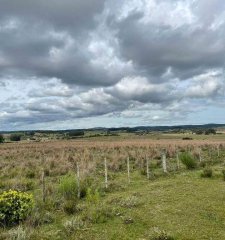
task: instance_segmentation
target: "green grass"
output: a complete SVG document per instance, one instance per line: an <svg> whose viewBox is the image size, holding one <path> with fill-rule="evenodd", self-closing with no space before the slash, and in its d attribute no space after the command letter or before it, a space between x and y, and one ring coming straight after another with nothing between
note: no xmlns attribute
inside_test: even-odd
<svg viewBox="0 0 225 240"><path fill-rule="evenodd" d="M180 240L225 239L225 183L223 173L225 152L223 147L218 158L216 149L204 147L202 149L202 162L197 164L196 168L188 171L180 160L180 167L177 171L176 156L167 159L168 174L163 173L160 159L156 157L150 161L150 181L146 177L146 166L140 165L142 158L130 157L130 171L131 183L128 184L125 160L121 169L109 165L117 156L113 155L108 159L109 167L108 171L109 187L108 191L104 189L104 166L101 159L102 149L95 157L98 161L92 171L83 180L87 179L87 195L81 199L77 199L76 170L71 163L71 158L67 155L62 155L54 151L53 159L47 159L46 178L46 202L42 203L42 186L40 180L42 171L37 152L34 156L30 150L17 159L8 149L7 154L0 156L2 170L0 176L0 192L12 188L16 188L34 194L36 205L32 215L18 228L0 228L0 240L58 240L66 240L89 239L93 240L128 239L151 240L176 239ZM202 178L204 169L213 169L212 178ZM71 191L75 194L68 197L65 193ZM116 164L120 164L122 158L118 158ZM66 178L68 173L72 174L71 178ZM25 237L12 238L17 235ZM120 148L114 150L119 152ZM141 149L140 153L145 150Z"/></svg>
<svg viewBox="0 0 225 240"><path fill-rule="evenodd" d="M155 229L163 230L178 239L225 239L225 231L224 227L225 221L225 210L223 205L225 198L225 188L224 183L221 179L203 179L199 177L199 171L193 173L189 172L184 173L171 177L162 178L152 182L146 182L132 183L130 187L123 193L114 193L104 199L106 202L112 199L125 198L131 195L137 195L142 204L134 208L124 210L120 216L108 221L102 225L93 225L90 231L82 233L82 236L87 239L91 238L98 239L116 239L132 239L151 239L150 236L154 235ZM124 224L123 219L128 218L134 219L132 224ZM119 203L115 202L114 206L116 207Z"/></svg>
<svg viewBox="0 0 225 240"><path fill-rule="evenodd" d="M210 179L200 178L201 170L187 171L176 174L160 177L155 180L147 180L137 172L132 172L132 180L129 186L123 173L115 179L116 184L123 186L123 190L114 190L99 199L97 203L89 203L84 200L79 201L81 210L73 215L78 216L85 223L84 226L73 231L69 234L65 234L62 225L72 217L65 214L54 212L54 219L53 223L40 225L37 229L32 228L28 231L31 235L30 239L83 239L119 239L123 240L128 239L153 239L157 231L165 231L168 235L181 240L202 239L225 239L225 210L224 206L225 196L225 183L222 178L221 169L218 167L214 167L214 176ZM2 230L2 235L8 231Z"/></svg>

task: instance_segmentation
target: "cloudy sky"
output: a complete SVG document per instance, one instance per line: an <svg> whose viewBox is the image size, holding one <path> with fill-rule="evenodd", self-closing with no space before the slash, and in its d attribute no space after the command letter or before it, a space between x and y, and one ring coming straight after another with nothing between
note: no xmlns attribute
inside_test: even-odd
<svg viewBox="0 0 225 240"><path fill-rule="evenodd" d="M90 0L0 0L0 130L47 129L58 129L147 125L167 125L217 123L225 123L225 79L224 75L225 57L225 0Z"/></svg>

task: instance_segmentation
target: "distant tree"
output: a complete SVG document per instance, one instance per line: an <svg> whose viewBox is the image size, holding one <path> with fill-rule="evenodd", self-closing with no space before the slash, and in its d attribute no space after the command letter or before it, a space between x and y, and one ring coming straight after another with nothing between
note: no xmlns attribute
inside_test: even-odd
<svg viewBox="0 0 225 240"><path fill-rule="evenodd" d="M76 131L72 131L68 132L68 136L73 137L84 136L84 131L82 130L74 130Z"/></svg>
<svg viewBox="0 0 225 240"><path fill-rule="evenodd" d="M5 139L4 138L4 137L1 133L0 136L0 143L3 143Z"/></svg>
<svg viewBox="0 0 225 240"><path fill-rule="evenodd" d="M199 135L204 134L204 131L202 129L198 129L194 131L195 133Z"/></svg>
<svg viewBox="0 0 225 240"><path fill-rule="evenodd" d="M24 133L29 136L34 136L35 134L35 132L34 131L31 131Z"/></svg>
<svg viewBox="0 0 225 240"><path fill-rule="evenodd" d="M216 134L216 130L214 129L207 129L205 132L206 135L215 134Z"/></svg>
<svg viewBox="0 0 225 240"><path fill-rule="evenodd" d="M10 136L10 140L13 141L20 141L21 139L21 135L17 134L11 134Z"/></svg>
<svg viewBox="0 0 225 240"><path fill-rule="evenodd" d="M187 137L183 137L182 140L193 140L193 138Z"/></svg>

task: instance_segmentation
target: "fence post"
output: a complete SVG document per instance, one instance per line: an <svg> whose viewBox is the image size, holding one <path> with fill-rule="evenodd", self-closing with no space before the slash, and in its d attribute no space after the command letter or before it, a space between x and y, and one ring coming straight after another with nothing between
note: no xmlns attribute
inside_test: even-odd
<svg viewBox="0 0 225 240"><path fill-rule="evenodd" d="M212 155L212 148L211 150L209 145L208 147L208 156L210 159L211 161Z"/></svg>
<svg viewBox="0 0 225 240"><path fill-rule="evenodd" d="M180 168L180 164L179 153L177 149L176 154L177 166L177 170L181 169Z"/></svg>
<svg viewBox="0 0 225 240"><path fill-rule="evenodd" d="M44 203L46 201L46 197L45 182L45 172L43 168L41 179L42 183L42 199Z"/></svg>
<svg viewBox="0 0 225 240"><path fill-rule="evenodd" d="M149 160L147 156L146 157L146 167L147 179L150 179L149 166Z"/></svg>
<svg viewBox="0 0 225 240"><path fill-rule="evenodd" d="M199 162L201 163L202 162L201 153L201 149L199 147Z"/></svg>
<svg viewBox="0 0 225 240"><path fill-rule="evenodd" d="M129 155L127 158L127 171L128 179L128 183L130 183L130 166Z"/></svg>
<svg viewBox="0 0 225 240"><path fill-rule="evenodd" d="M166 173L167 173L167 169L166 156L166 151L165 148L162 152L162 162L163 172Z"/></svg>
<svg viewBox="0 0 225 240"><path fill-rule="evenodd" d="M77 196L79 200L80 198L80 171L79 164L77 161L77 190L78 188Z"/></svg>
<svg viewBox="0 0 225 240"><path fill-rule="evenodd" d="M108 176L107 163L106 156L104 159L105 173L105 187L107 190L108 186Z"/></svg>
<svg viewBox="0 0 225 240"><path fill-rule="evenodd" d="M217 156L220 157L220 146L218 144L217 149Z"/></svg>

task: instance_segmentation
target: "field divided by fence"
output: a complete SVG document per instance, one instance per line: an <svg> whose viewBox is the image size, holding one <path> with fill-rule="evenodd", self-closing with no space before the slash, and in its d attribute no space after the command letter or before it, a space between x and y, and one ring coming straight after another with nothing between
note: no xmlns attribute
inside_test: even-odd
<svg viewBox="0 0 225 240"><path fill-rule="evenodd" d="M200 177L214 177L223 183L225 163L225 141L206 141L158 140L137 139L132 140L103 141L56 141L46 142L1 144L0 149L0 192L12 189L30 193L34 196L35 206L32 212L20 228L16 228L16 234L26 233L26 239L115 239L113 233L103 233L98 227L102 224L106 224L108 231L117 231L117 224L122 224L118 239L133 239L131 235L139 236L147 230L142 226L137 232L139 224L135 227L137 234L123 226L140 222L145 226L158 223L160 227L164 219L156 208L161 207L166 209L170 206L170 211L178 211L176 205L169 203L175 201L188 215L189 207L186 211L181 204L192 200L186 198L186 192L201 191L201 187L204 186L203 193L198 193L204 198L209 186L213 184L203 181L199 182ZM13 239L11 230L6 228L2 232L3 239ZM155 219L153 223L144 213L150 210ZM100 236L92 232L95 228L104 235ZM195 181L200 184L199 189L194 189L190 184L195 186ZM222 184L217 184L216 188L220 194ZM218 224L218 237L223 234ZM111 222L116 221L116 225L107 225L107 221ZM184 226L184 232L180 232L181 236L186 234ZM118 223L116 219L121 219L122 223ZM212 197L210 191L207 197ZM163 231L160 236L166 236ZM163 229L167 229L168 226L164 225ZM197 236L195 231L192 236ZM202 211L200 206L197 210ZM149 239L159 239L157 238L145 238Z"/></svg>
<svg viewBox="0 0 225 240"><path fill-rule="evenodd" d="M98 180L98 182L107 188L110 186L111 178L115 179L117 174L126 174L128 182L132 181L132 174L137 171L148 179L152 179L164 174L170 174L185 170L186 168L180 157L184 152L190 155L196 160L198 168L213 165L218 163L223 164L225 159L225 144L221 141L179 141L175 140L155 141L142 140L138 141L126 140L128 141L103 142L81 141L70 141L39 143L30 143L8 144L2 145L0 149L1 155L1 160L0 164L1 172L1 189L8 189L10 188L22 190L32 190L38 188L38 181L35 180L45 179L45 184L51 184L52 180L55 184L60 177L69 173L73 173L79 179L84 179L91 176ZM25 183L27 178L30 179L27 183L27 188Z"/></svg>

